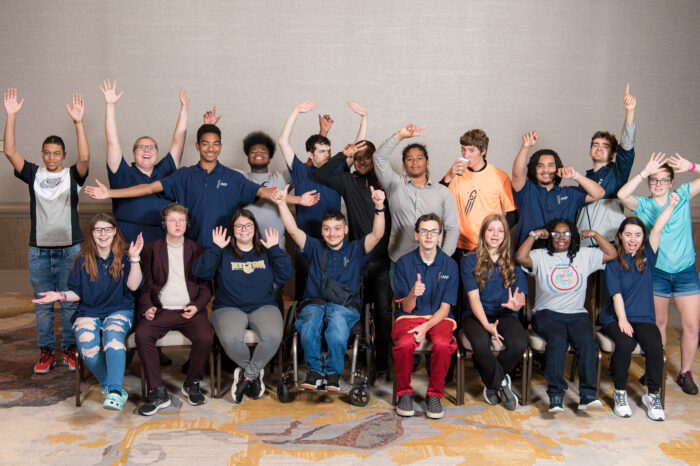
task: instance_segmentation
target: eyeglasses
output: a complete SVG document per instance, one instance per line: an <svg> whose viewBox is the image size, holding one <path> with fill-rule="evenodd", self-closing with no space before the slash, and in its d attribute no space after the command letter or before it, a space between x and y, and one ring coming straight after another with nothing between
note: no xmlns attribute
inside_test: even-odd
<svg viewBox="0 0 700 466"><path fill-rule="evenodd" d="M52 152L45 150L46 151L42 151L43 156L47 157L51 156L58 157L62 157L64 153L61 151Z"/></svg>
<svg viewBox="0 0 700 466"><path fill-rule="evenodd" d="M558 232L554 231L549 234L554 238L560 237L564 237L567 238L571 237L571 232Z"/></svg>
<svg viewBox="0 0 700 466"><path fill-rule="evenodd" d="M234 230L237 231L244 231L242 230L248 231L252 230L254 225L253 223L247 223L245 224L235 224L234 226Z"/></svg>
<svg viewBox="0 0 700 466"><path fill-rule="evenodd" d="M136 150L147 151L154 151L156 150L156 146L154 145L145 145L141 144L136 146Z"/></svg>
<svg viewBox="0 0 700 466"><path fill-rule="evenodd" d="M441 234L441 230L439 229L427 230L429 229L419 229L418 231L419 235L423 236L427 236L429 235L434 236L438 236Z"/></svg>
<svg viewBox="0 0 700 466"><path fill-rule="evenodd" d="M111 226L109 227L95 227L93 230L93 232L102 233L112 233L115 231L115 227Z"/></svg>
<svg viewBox="0 0 700 466"><path fill-rule="evenodd" d="M652 185L657 185L664 186L668 185L673 181L669 178L659 179L652 178L648 178L649 184Z"/></svg>

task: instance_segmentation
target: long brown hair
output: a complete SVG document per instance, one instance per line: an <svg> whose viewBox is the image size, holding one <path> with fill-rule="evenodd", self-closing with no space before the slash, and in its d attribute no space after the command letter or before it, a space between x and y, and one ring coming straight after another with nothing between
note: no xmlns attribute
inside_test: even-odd
<svg viewBox="0 0 700 466"><path fill-rule="evenodd" d="M477 246L475 252L477 258L477 262L473 272L481 292L487 282L492 276L495 266L484 239L486 231L491 222L498 221L503 225L504 231L504 239L497 249L499 269L499 273L504 283L504 288L510 288L516 281L514 261L510 249L510 240L509 227L507 221L503 215L495 214L485 217L480 229Z"/></svg>
<svg viewBox="0 0 700 466"><path fill-rule="evenodd" d="M647 266L647 263L645 255L645 247L647 239L647 234L646 229L642 221L636 217L627 217L620 225L615 237L615 247L617 251L618 261L622 270L629 272L630 268L625 256L625 250L621 238L625 228L628 225L635 225L641 227L643 234L643 240L634 257L634 263L636 270L640 273L644 272Z"/></svg>
<svg viewBox="0 0 700 466"><path fill-rule="evenodd" d="M256 220L252 212L244 208L237 208L232 217L230 223L229 230L231 233L231 239L229 245L231 251L236 258L241 259L244 257L244 252L238 247L234 232L234 223L238 218L243 217L252 220L254 232L252 240L253 252L255 256L260 257L265 249L261 242L261 234Z"/></svg>
<svg viewBox="0 0 700 466"><path fill-rule="evenodd" d="M112 215L105 213L98 213L92 218L89 229L89 233L86 238L82 251L76 256L76 261L79 256L84 256L84 264L80 267L84 268L90 277L91 282L97 281L99 277L99 273L97 265L98 250L92 234L96 224L101 221L108 223L115 227L115 234L110 248L114 258L109 270L110 274L115 281L119 280L122 274L122 258L128 251L128 245L118 228L115 219Z"/></svg>

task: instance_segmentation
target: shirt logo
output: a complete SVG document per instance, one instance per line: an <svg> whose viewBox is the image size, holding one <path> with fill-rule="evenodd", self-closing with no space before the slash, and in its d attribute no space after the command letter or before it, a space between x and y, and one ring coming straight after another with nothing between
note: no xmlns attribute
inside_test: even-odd
<svg viewBox="0 0 700 466"><path fill-rule="evenodd" d="M438 281L442 279L446 280L450 278L450 275L447 275L440 273L438 275Z"/></svg>
<svg viewBox="0 0 700 466"><path fill-rule="evenodd" d="M220 180L217 181L216 189L219 189L219 187L226 187L228 186L227 183L223 182Z"/></svg>
<svg viewBox="0 0 700 466"><path fill-rule="evenodd" d="M54 189L62 184L63 178L61 177L49 177L51 178L46 178L39 183L40 187L46 189Z"/></svg>
<svg viewBox="0 0 700 466"><path fill-rule="evenodd" d="M564 201L568 199L568 196L557 196L557 204L561 204L563 200Z"/></svg>
<svg viewBox="0 0 700 466"><path fill-rule="evenodd" d="M231 271L242 270L245 274L250 274L259 269L266 269L264 260L257 260L259 261L235 262L231 262Z"/></svg>
<svg viewBox="0 0 700 466"><path fill-rule="evenodd" d="M550 286L554 292L560 291L571 291L579 287L581 283L580 277L576 269L570 266L560 266L553 269L550 276Z"/></svg>
<svg viewBox="0 0 700 466"><path fill-rule="evenodd" d="M465 214L469 214L474 204L475 200L477 196L477 191L475 188L470 194L465 207Z"/></svg>
<svg viewBox="0 0 700 466"><path fill-rule="evenodd" d="M347 267L349 263L349 259L348 257L344 257L343 260L343 266L346 267Z"/></svg>

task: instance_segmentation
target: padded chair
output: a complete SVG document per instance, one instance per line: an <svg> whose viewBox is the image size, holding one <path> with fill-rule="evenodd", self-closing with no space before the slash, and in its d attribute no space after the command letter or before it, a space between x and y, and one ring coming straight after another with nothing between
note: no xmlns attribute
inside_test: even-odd
<svg viewBox="0 0 700 466"><path fill-rule="evenodd" d="M456 398L454 402L455 405L460 406L464 404L464 365L462 361L462 353L458 342L455 352L456 362L455 366L457 370L456 379ZM414 354L426 355L432 353L432 342L427 338L414 350ZM397 390L396 375L394 371L393 358L391 358L392 364L393 382L392 403L394 406L398 403ZM393 347L393 340L392 342L392 349Z"/></svg>
<svg viewBox="0 0 700 466"><path fill-rule="evenodd" d="M529 381L529 371L531 367L530 361L532 354L531 348L527 347L523 354L522 359L521 392L521 404L525 405L530 403L529 402L528 394L529 395L528 385ZM460 329L458 333L458 340L464 352L464 363L466 366L467 358L467 354L474 353L470 342L462 330ZM505 345L500 344L495 337L491 337L490 344L490 348L495 353L502 351L505 347ZM465 369L458 371L458 377L461 372L462 377L465 377ZM464 390L465 383L464 378L461 383ZM462 395L462 403L463 401L463 393Z"/></svg>
<svg viewBox="0 0 700 466"><path fill-rule="evenodd" d="M598 344L597 379L596 377L596 388L599 392L602 364L602 354L611 355L615 349L615 342L601 331L597 331L595 337ZM662 407L665 407L666 372L665 370L667 358L664 350L663 365L663 375L660 388L660 392ZM646 357L639 344L638 343L632 353L632 357Z"/></svg>

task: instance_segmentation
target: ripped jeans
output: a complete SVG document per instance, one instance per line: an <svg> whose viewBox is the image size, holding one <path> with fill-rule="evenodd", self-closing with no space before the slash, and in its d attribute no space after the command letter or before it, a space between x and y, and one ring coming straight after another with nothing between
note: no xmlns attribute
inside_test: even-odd
<svg viewBox="0 0 700 466"><path fill-rule="evenodd" d="M88 317L81 317L76 319L73 329L75 333L77 346L86 365L102 386L105 391L116 391L121 392L126 360L126 351L124 343L132 324L134 311L130 309L113 312L104 319ZM100 344L100 332L102 336L103 348Z"/></svg>

